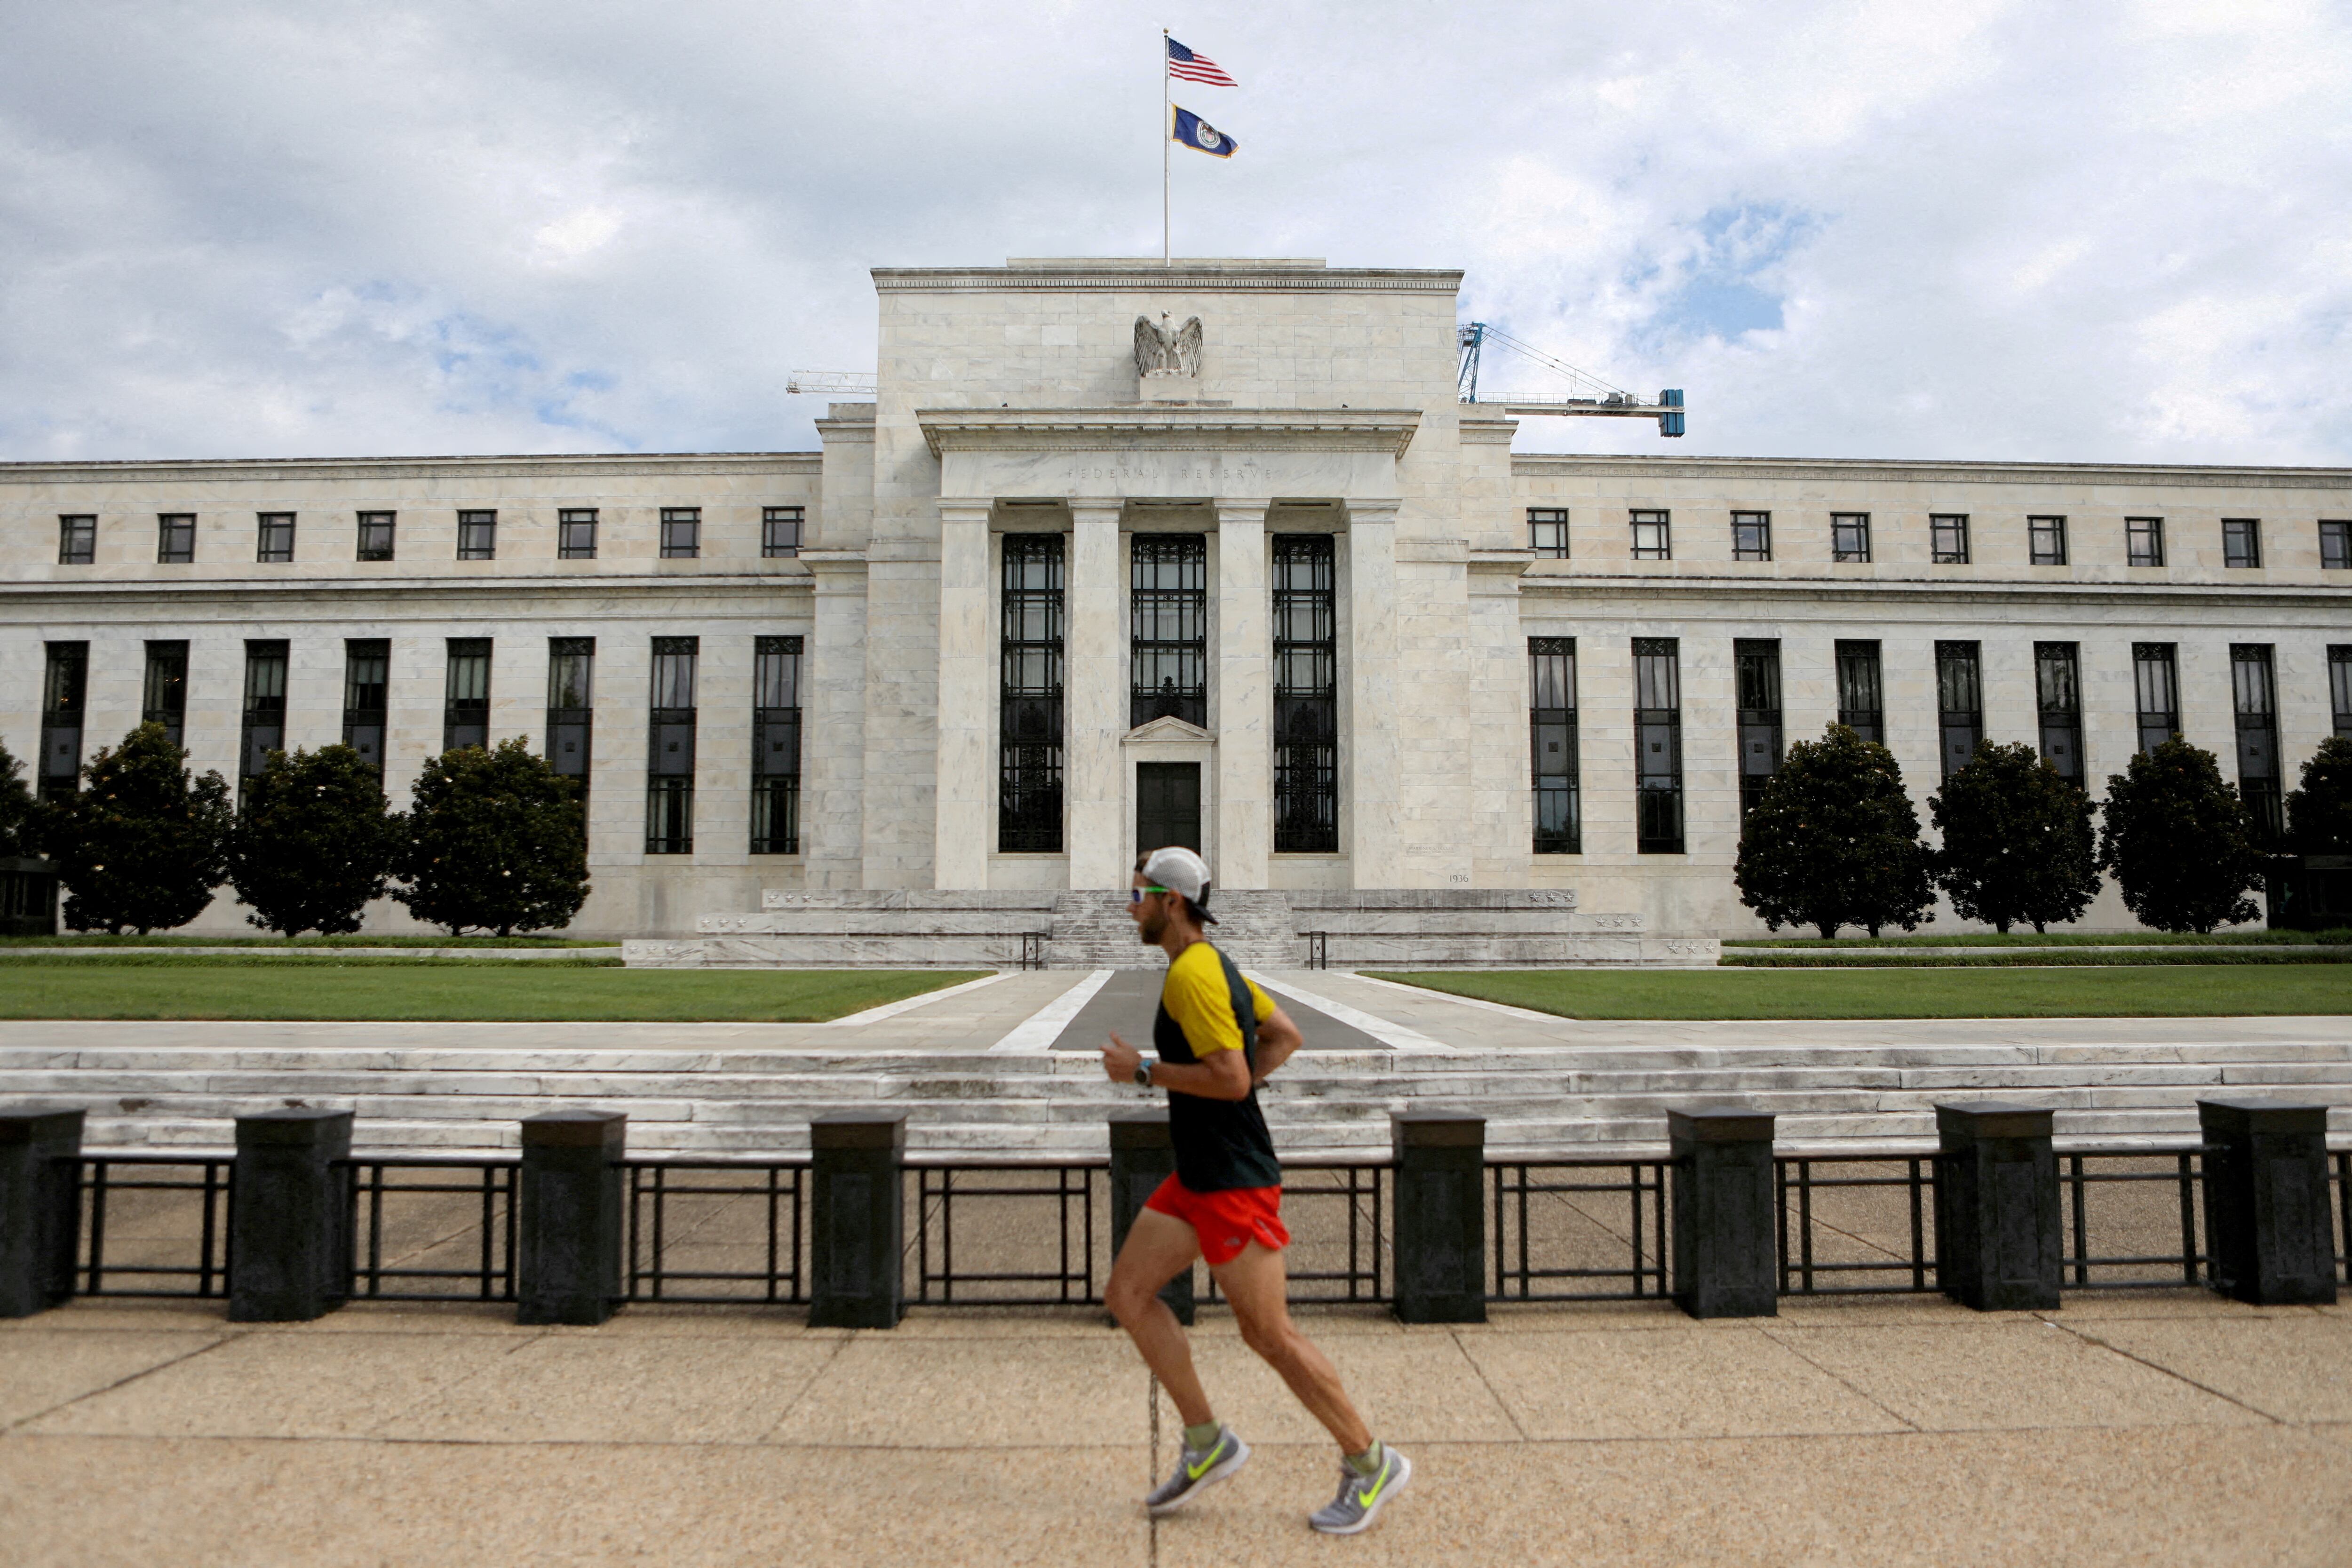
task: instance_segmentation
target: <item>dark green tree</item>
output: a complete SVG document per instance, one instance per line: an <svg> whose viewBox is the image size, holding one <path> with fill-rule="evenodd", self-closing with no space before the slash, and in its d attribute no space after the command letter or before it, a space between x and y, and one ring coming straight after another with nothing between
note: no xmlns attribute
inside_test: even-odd
<svg viewBox="0 0 2352 1568"><path fill-rule="evenodd" d="M2287 796L2285 805L2290 841L2297 852L2307 855L2352 855L2352 737L2338 735L2324 740L2315 754L2302 764L2299 788Z"/></svg>
<svg viewBox="0 0 2352 1568"><path fill-rule="evenodd" d="M22 764L4 745L0 745L0 858L31 856L38 853L38 809L35 797L24 779Z"/></svg>
<svg viewBox="0 0 2352 1568"><path fill-rule="evenodd" d="M2082 789L2062 776L2029 745L1979 742L1970 763L1952 774L1928 801L1931 818L1941 832L1942 847L1933 860L1935 878L1961 918L1989 922L2003 934L2022 921L2042 933L2049 923L2078 920L2101 887L2092 803Z"/></svg>
<svg viewBox="0 0 2352 1568"><path fill-rule="evenodd" d="M255 909L248 923L291 936L312 929L327 935L357 931L366 902L384 895L392 861L402 841L400 820L392 814L374 769L348 745L331 744L316 752L270 752L265 773L248 782L242 813L231 838L227 868L240 902Z"/></svg>
<svg viewBox="0 0 2352 1568"><path fill-rule="evenodd" d="M162 725L148 722L131 731L116 749L100 749L84 768L81 789L44 807L40 826L42 847L58 867L66 893L63 921L70 931L119 932L129 927L142 934L184 924L205 910L226 875L226 848L235 818L229 788L216 771L193 776L184 750L171 743Z"/></svg>
<svg viewBox="0 0 2352 1568"><path fill-rule="evenodd" d="M1827 939L1846 924L1860 925L1874 938L1885 925L1911 931L1933 916L1928 847L1919 840L1917 814L1905 788L1898 763L1885 747L1864 741L1849 727L1832 723L1820 742L1795 742L1743 827L1735 876L1744 903L1762 915L1770 930L1787 924L1813 926Z"/></svg>
<svg viewBox="0 0 2352 1568"><path fill-rule="evenodd" d="M488 750L467 746L428 761L416 781L394 873L403 884L391 894L418 918L458 934L475 928L499 934L564 927L578 911L589 892L582 809L575 786L517 737Z"/></svg>
<svg viewBox="0 0 2352 1568"><path fill-rule="evenodd" d="M2124 903L2144 924L2166 931L2207 933L2219 925L2255 919L2259 907L2245 894L2263 885L2266 861L2252 841L2252 824L2236 788L2221 777L2213 754L2177 738L2134 756L2126 773L2110 776L2101 831L2100 866L2116 876Z"/></svg>

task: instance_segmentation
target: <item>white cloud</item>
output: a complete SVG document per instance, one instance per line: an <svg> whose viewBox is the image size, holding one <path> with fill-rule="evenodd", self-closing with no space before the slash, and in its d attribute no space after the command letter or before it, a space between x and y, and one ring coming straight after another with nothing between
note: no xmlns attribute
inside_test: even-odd
<svg viewBox="0 0 2352 1568"><path fill-rule="evenodd" d="M818 400L785 395L788 368L871 364L869 267L1159 249L1157 18L1076 1L962 16L933 5L350 4L345 0L98 1L16 10L0 68L0 454L9 458L805 447ZM2352 20L2326 2L2050 8L2011 0L1614 8L1546 1L1274 8L1206 0L1177 6L1172 29L1244 83L1179 94L1243 142L1238 159L1178 164L1176 247L1186 254L1325 254L1338 263L1465 267L1467 311L1631 388L1685 387L1693 435L1675 448L1633 421L1523 426L1521 443L1608 450L2352 463L2352 246L2340 223Z"/></svg>

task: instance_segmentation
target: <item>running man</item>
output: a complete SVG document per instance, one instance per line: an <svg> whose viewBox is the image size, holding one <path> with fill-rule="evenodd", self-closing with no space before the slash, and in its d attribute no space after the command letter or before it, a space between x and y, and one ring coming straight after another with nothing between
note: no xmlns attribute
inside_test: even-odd
<svg viewBox="0 0 2352 1568"><path fill-rule="evenodd" d="M1163 847L1143 858L1132 886L1129 909L1143 943L1162 946L1170 962L1153 1031L1158 1060L1150 1063L1116 1034L1101 1054L1111 1080L1166 1089L1176 1169L1139 1212L1112 1268L1105 1299L1187 1424L1177 1469L1145 1502L1152 1517L1169 1514L1239 1469L1250 1453L1239 1436L1217 1419L1194 1368L1184 1331L1157 1292L1199 1257L1206 1259L1249 1347L1270 1364L1339 1445L1342 1484L1334 1500L1308 1518L1318 1531L1346 1535L1365 1530L1412 1474L1407 1458L1376 1439L1349 1398L1333 1364L1296 1327L1287 1311L1285 1249L1291 1239L1280 1215L1281 1173L1255 1089L1303 1043L1298 1028L1207 939L1209 877L1201 857L1183 847Z"/></svg>

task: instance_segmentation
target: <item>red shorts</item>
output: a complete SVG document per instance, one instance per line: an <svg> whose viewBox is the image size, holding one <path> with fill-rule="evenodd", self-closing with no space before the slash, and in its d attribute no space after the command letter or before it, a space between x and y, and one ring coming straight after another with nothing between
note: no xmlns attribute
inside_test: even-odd
<svg viewBox="0 0 2352 1568"><path fill-rule="evenodd" d="M1185 1187L1175 1174L1169 1175L1147 1201L1146 1208L1180 1219L1194 1227L1203 1258L1213 1268L1233 1260L1254 1238L1268 1249L1278 1251L1289 1245L1291 1237L1279 1215L1282 1187L1275 1186L1195 1193Z"/></svg>

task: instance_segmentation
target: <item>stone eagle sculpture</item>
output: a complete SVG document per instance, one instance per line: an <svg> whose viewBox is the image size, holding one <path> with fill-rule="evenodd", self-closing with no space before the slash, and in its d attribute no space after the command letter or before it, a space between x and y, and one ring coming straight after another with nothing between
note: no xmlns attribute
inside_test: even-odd
<svg viewBox="0 0 2352 1568"><path fill-rule="evenodd" d="M1160 324L1153 323L1149 317L1139 315L1134 325L1135 360L1138 374L1171 374L1196 377L1202 373L1202 325L1200 317L1191 317L1181 329L1171 330L1165 323L1171 319L1164 311Z"/></svg>

